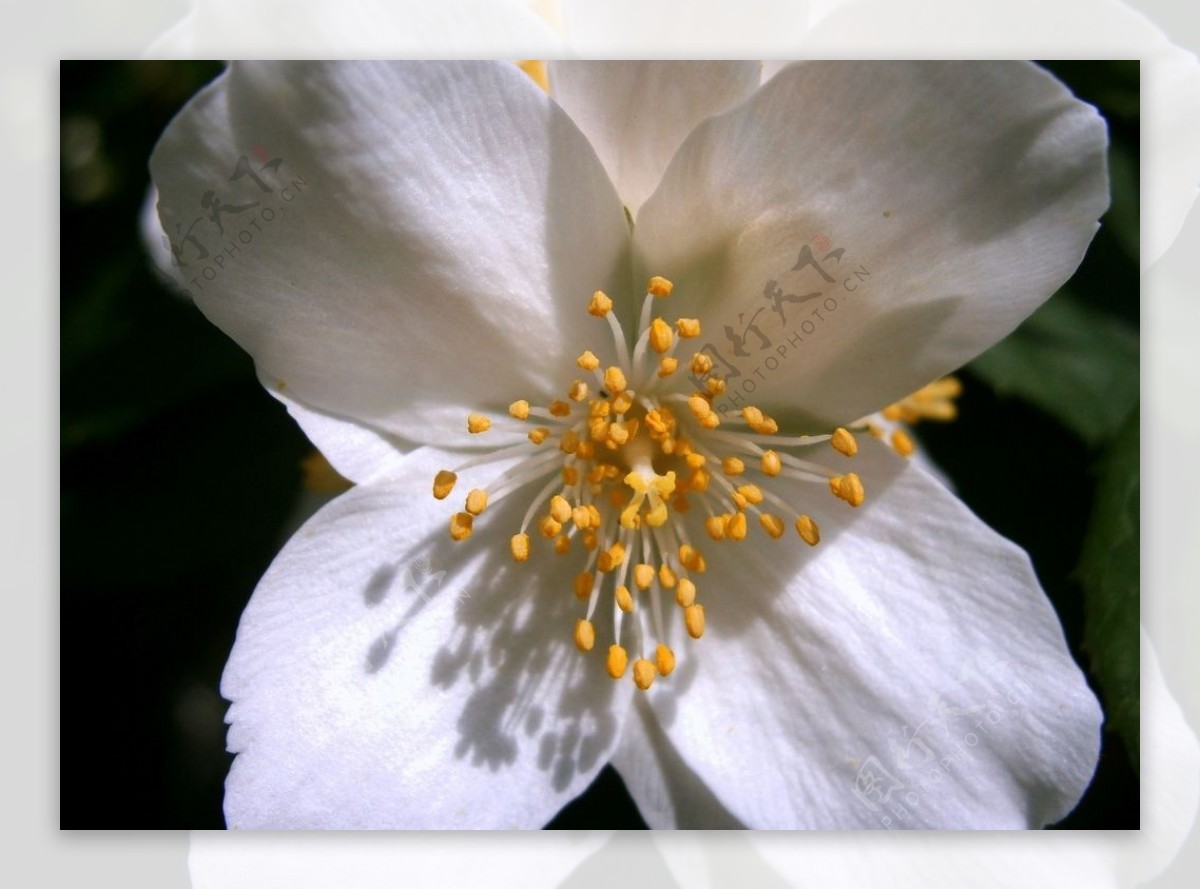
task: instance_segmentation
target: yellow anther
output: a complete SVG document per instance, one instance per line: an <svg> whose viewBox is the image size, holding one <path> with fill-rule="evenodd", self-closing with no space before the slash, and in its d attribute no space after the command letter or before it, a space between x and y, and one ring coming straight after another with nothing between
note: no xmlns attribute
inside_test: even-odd
<svg viewBox="0 0 1200 890"><path fill-rule="evenodd" d="M868 421L866 425L869 434L873 437L878 439L882 439L884 435L884 431L882 427L876 423Z"/></svg>
<svg viewBox="0 0 1200 890"><path fill-rule="evenodd" d="M702 637L705 629L705 618L704 609L701 604L696 603L689 606L684 609L684 619L686 628L689 635L694 639L698 639Z"/></svg>
<svg viewBox="0 0 1200 890"><path fill-rule="evenodd" d="M830 487L833 494L840 499L845 501L854 507L859 507L865 500L865 491L860 479L855 473L850 473L843 476L836 476L830 479Z"/></svg>
<svg viewBox="0 0 1200 890"><path fill-rule="evenodd" d="M518 400L511 403L508 409L510 416L519 420L524 420L528 418L530 411L530 406L528 401L524 400Z"/></svg>
<svg viewBox="0 0 1200 890"><path fill-rule="evenodd" d="M635 684L640 690L645 691L652 685L655 675L655 665L647 659L636 659L633 665L633 676Z"/></svg>
<svg viewBox="0 0 1200 890"><path fill-rule="evenodd" d="M669 675L674 669L676 663L674 653L667 645L659 643L656 648L656 656L655 660L658 673L664 677Z"/></svg>
<svg viewBox="0 0 1200 890"><path fill-rule="evenodd" d="M450 527L450 533L452 540L459 541L465 540L471 536L474 517L470 513L461 512L456 514L451 518Z"/></svg>
<svg viewBox="0 0 1200 890"><path fill-rule="evenodd" d="M915 452L915 445L912 439L903 430L897 429L892 432L890 440L892 446L896 452L905 457L909 457Z"/></svg>
<svg viewBox="0 0 1200 890"><path fill-rule="evenodd" d="M610 572L621 565L625 557L625 547L619 542L615 542L612 546L600 554L597 561L597 567L602 572Z"/></svg>
<svg viewBox="0 0 1200 890"><path fill-rule="evenodd" d="M677 577L670 567L664 562L660 567L658 573L659 582L665 589L671 589L676 585Z"/></svg>
<svg viewBox="0 0 1200 890"><path fill-rule="evenodd" d="M561 525L572 517L572 509L570 503L561 495L554 495L550 501L550 516Z"/></svg>
<svg viewBox="0 0 1200 890"><path fill-rule="evenodd" d="M477 434L487 431L491 426L491 421L485 416L477 413L473 413L469 415L467 423L468 432L472 434Z"/></svg>
<svg viewBox="0 0 1200 890"><path fill-rule="evenodd" d="M661 298L669 296L673 288L673 283L669 280L660 276L652 276L647 285L647 292L657 297Z"/></svg>
<svg viewBox="0 0 1200 890"><path fill-rule="evenodd" d="M573 381L568 391L568 398L573 401L580 402L586 399L589 393L589 389L586 382L577 379Z"/></svg>
<svg viewBox="0 0 1200 890"><path fill-rule="evenodd" d="M740 512L736 512L729 515L726 524L725 533L727 538L731 540L738 541L744 540L748 531L746 518L744 513Z"/></svg>
<svg viewBox="0 0 1200 890"><path fill-rule="evenodd" d="M560 418L568 416L571 412L571 407L569 403L561 400L553 400L549 406L549 411L552 416Z"/></svg>
<svg viewBox="0 0 1200 890"><path fill-rule="evenodd" d="M570 516L575 525L581 530L587 530L591 525L591 517L586 505L577 505L571 512Z"/></svg>
<svg viewBox="0 0 1200 890"><path fill-rule="evenodd" d="M582 599L587 599L590 595L594 581L594 577L592 573L586 571L578 574L574 580L574 593L577 598Z"/></svg>
<svg viewBox="0 0 1200 890"><path fill-rule="evenodd" d="M706 389L712 396L720 396L726 391L727 385L725 380L719 377L711 376L705 381Z"/></svg>
<svg viewBox="0 0 1200 890"><path fill-rule="evenodd" d="M678 366L678 359L672 356L663 356L660 360L660 366L657 374L660 378L669 376L675 372Z"/></svg>
<svg viewBox="0 0 1200 890"><path fill-rule="evenodd" d="M554 548L557 555L564 555L569 552L571 544L571 539L569 535L561 534L554 540Z"/></svg>
<svg viewBox="0 0 1200 890"><path fill-rule="evenodd" d="M693 374L701 377L708 373L713 368L713 359L707 354L702 352L698 352L692 355L690 366Z"/></svg>
<svg viewBox="0 0 1200 890"><path fill-rule="evenodd" d="M750 406L742 410L742 414L743 418L754 431L763 434L775 434L778 430L778 425L773 419L767 416L759 409L752 406Z"/></svg>
<svg viewBox="0 0 1200 890"><path fill-rule="evenodd" d="M759 517L760 523L766 532L774 539L779 539L785 533L785 526L781 518L772 514L762 513Z"/></svg>
<svg viewBox="0 0 1200 890"><path fill-rule="evenodd" d="M680 578L676 588L676 600L679 605L685 607L691 606L695 602L696 592L695 584L689 579L685 578Z"/></svg>
<svg viewBox="0 0 1200 890"><path fill-rule="evenodd" d="M510 540L510 546L512 555L515 561L519 563L528 560L530 553L530 538L528 534L523 533L519 533L512 536Z"/></svg>
<svg viewBox="0 0 1200 890"><path fill-rule="evenodd" d="M711 476L707 469L701 467L694 470L688 481L688 489L693 492L702 493L706 492L709 486L711 480Z"/></svg>
<svg viewBox="0 0 1200 890"><path fill-rule="evenodd" d="M820 540L820 533L818 525L807 514L801 514L797 519L795 525L798 534L805 542L811 546L816 546Z"/></svg>
<svg viewBox="0 0 1200 890"><path fill-rule="evenodd" d="M898 421L902 419L904 415L904 411L898 403L885 407L882 412L885 419L892 421Z"/></svg>
<svg viewBox="0 0 1200 890"><path fill-rule="evenodd" d="M730 456L722 459L722 470L725 475L732 476L742 474L745 470L745 464L741 459L733 456Z"/></svg>
<svg viewBox="0 0 1200 890"><path fill-rule="evenodd" d="M698 420L701 426L707 429L716 429L720 424L720 416L714 412Z"/></svg>
<svg viewBox="0 0 1200 890"><path fill-rule="evenodd" d="M697 420L702 420L707 417L712 413L711 405L708 399L699 394L694 394L688 398L688 406Z"/></svg>
<svg viewBox="0 0 1200 890"><path fill-rule="evenodd" d="M567 454L574 454L579 447L580 441L578 434L573 430L569 430L561 436L559 446L560 450Z"/></svg>
<svg viewBox="0 0 1200 890"><path fill-rule="evenodd" d="M450 494L456 483L457 479L457 475L451 471L445 470L440 470L436 475L433 484L433 496L437 499L441 500L446 498Z"/></svg>
<svg viewBox="0 0 1200 890"><path fill-rule="evenodd" d="M611 405L609 401L604 399L594 399L589 404L589 416L594 419L600 419L608 417L611 412Z"/></svg>
<svg viewBox="0 0 1200 890"><path fill-rule="evenodd" d="M582 461L587 461L593 459L595 455L595 444L587 440L580 440L574 452L577 458Z"/></svg>
<svg viewBox="0 0 1200 890"><path fill-rule="evenodd" d="M598 317L605 317L611 311L613 304L611 299L601 291L595 291L592 296L588 304L587 310L589 314Z"/></svg>
<svg viewBox="0 0 1200 890"><path fill-rule="evenodd" d="M702 454L693 452L686 455L685 461L690 468L697 469L706 465L708 459Z"/></svg>
<svg viewBox="0 0 1200 890"><path fill-rule="evenodd" d="M549 429L545 427L537 427L531 431L528 435L529 440L536 445L540 445L546 440L550 433Z"/></svg>
<svg viewBox="0 0 1200 890"><path fill-rule="evenodd" d="M551 539L558 535L561 531L562 525L549 515L544 515L538 520L539 531L544 538Z"/></svg>
<svg viewBox="0 0 1200 890"><path fill-rule="evenodd" d="M521 60L516 62L517 66L536 84L541 88L543 92L549 93L549 85L547 63L543 60Z"/></svg>
<svg viewBox="0 0 1200 890"><path fill-rule="evenodd" d="M577 484L579 479L579 473L578 468L571 466L567 466L562 468L562 477L565 486L573 486Z"/></svg>
<svg viewBox="0 0 1200 890"><path fill-rule="evenodd" d="M681 338L694 338L700 336L701 329L699 320L694 318L680 318L676 320L676 331Z"/></svg>
<svg viewBox="0 0 1200 890"><path fill-rule="evenodd" d="M591 528L599 528L602 524L602 518L598 508L595 504L588 504L587 507L591 521Z"/></svg>
<svg viewBox="0 0 1200 890"><path fill-rule="evenodd" d="M633 577L636 585L639 589L644 591L650 588L655 576L653 567L642 562L634 567Z"/></svg>
<svg viewBox="0 0 1200 890"><path fill-rule="evenodd" d="M724 516L720 515L709 516L705 521L705 527L708 534L712 539L718 541L723 540L726 536L726 520Z"/></svg>
<svg viewBox="0 0 1200 890"><path fill-rule="evenodd" d="M606 670L612 679L619 679L624 676L628 661L627 651L621 646L613 643L609 648L606 660Z"/></svg>
<svg viewBox="0 0 1200 890"><path fill-rule="evenodd" d="M781 460L779 456L775 451L768 450L763 453L761 460L761 470L764 475L772 477L776 476L781 472L782 466Z"/></svg>
<svg viewBox="0 0 1200 890"><path fill-rule="evenodd" d="M579 619L576 624L574 635L574 640L578 649L583 652L588 652L593 649L595 641L595 629L592 623L586 619Z"/></svg>
<svg viewBox="0 0 1200 890"><path fill-rule="evenodd" d="M593 551L597 548L599 539L597 533L593 530L590 529L582 534L582 542L585 549L589 552Z"/></svg>
<svg viewBox="0 0 1200 890"><path fill-rule="evenodd" d="M616 395L612 400L612 409L615 414L624 414L629 411L633 404L633 396L626 390ZM636 421L628 421L627 424L634 424L630 429L631 434L636 428Z"/></svg>
<svg viewBox="0 0 1200 890"><path fill-rule="evenodd" d="M737 493L742 495L750 504L756 505L762 503L764 496L760 488L754 484L751 483L740 486L736 489Z"/></svg>
<svg viewBox="0 0 1200 890"><path fill-rule="evenodd" d="M614 396L621 393L626 389L627 381L623 371L617 366L610 366L605 370L604 377L604 384L608 392ZM619 411L615 413L624 413Z"/></svg>
<svg viewBox="0 0 1200 890"><path fill-rule="evenodd" d="M589 350L585 350L576 360L577 366L584 370L592 371L598 368L600 364L599 358Z"/></svg>
<svg viewBox="0 0 1200 890"><path fill-rule="evenodd" d="M655 318L650 326L648 334L648 341L651 348L656 352L660 354L666 353L671 347L673 340L673 335L670 326L660 318Z"/></svg>
<svg viewBox="0 0 1200 890"><path fill-rule="evenodd" d="M679 559L681 564L690 571L698 572L702 572L706 569L706 564L702 555L696 548L689 544L681 544L678 550Z"/></svg>
<svg viewBox="0 0 1200 890"><path fill-rule="evenodd" d="M608 432L607 441L618 446L625 444L630 438L629 427L623 423L611 423L608 428Z"/></svg>
<svg viewBox="0 0 1200 890"><path fill-rule="evenodd" d="M625 585L619 585L615 592L615 599L618 606L621 610L627 613L633 611L634 607L634 601L631 593Z"/></svg>
<svg viewBox="0 0 1200 890"><path fill-rule="evenodd" d="M853 434L843 427L840 427L836 429L831 438L831 444L834 449L846 456L853 456L857 454L858 448L857 442Z"/></svg>
<svg viewBox="0 0 1200 890"><path fill-rule="evenodd" d="M486 491L479 489L473 489L467 496L465 503L465 511L475 516L479 515L487 508L488 499Z"/></svg>

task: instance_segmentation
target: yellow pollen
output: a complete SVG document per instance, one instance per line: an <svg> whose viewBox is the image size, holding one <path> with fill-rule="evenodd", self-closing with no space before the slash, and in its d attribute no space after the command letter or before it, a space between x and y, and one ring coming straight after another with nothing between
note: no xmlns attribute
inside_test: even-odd
<svg viewBox="0 0 1200 890"><path fill-rule="evenodd" d="M580 599L587 599L590 595L594 579L593 574L585 571L577 575L574 581L574 592L576 597Z"/></svg>
<svg viewBox="0 0 1200 890"><path fill-rule="evenodd" d="M703 493L707 491L711 478L709 472L703 468L696 468L688 480L688 486L689 490L699 493Z"/></svg>
<svg viewBox="0 0 1200 890"><path fill-rule="evenodd" d="M611 299L603 292L598 290L594 292L588 304L587 310L589 314L598 317L605 317L611 311L613 304Z"/></svg>
<svg viewBox="0 0 1200 890"><path fill-rule="evenodd" d="M745 539L747 532L747 521L744 513L740 512L736 512L730 515L726 523L725 534L728 539L736 541L740 541Z"/></svg>
<svg viewBox="0 0 1200 890"><path fill-rule="evenodd" d="M721 396L726 390L727 386L726 381L722 378L713 376L707 379L705 383L706 389L712 396Z"/></svg>
<svg viewBox="0 0 1200 890"><path fill-rule="evenodd" d="M667 377L674 373L678 366L678 359L672 356L663 356L660 360L660 365L658 373L658 377Z"/></svg>
<svg viewBox="0 0 1200 890"><path fill-rule="evenodd" d="M674 654L670 648L664 644L659 643L656 648L656 666L659 674L663 676L667 676L674 670L675 664L675 658Z"/></svg>
<svg viewBox="0 0 1200 890"><path fill-rule="evenodd" d="M617 586L615 597L618 606L621 610L627 613L632 612L634 608L634 601L631 593L625 585Z"/></svg>
<svg viewBox="0 0 1200 890"><path fill-rule="evenodd" d="M627 383L625 375L619 367L615 366L609 366L604 373L604 384L609 393L615 396L621 393L626 389ZM618 411L615 413L624 413Z"/></svg>
<svg viewBox="0 0 1200 890"><path fill-rule="evenodd" d="M682 544L679 548L678 553L681 564L690 571L698 573L703 573L706 569L706 562L702 554L690 544Z"/></svg>
<svg viewBox="0 0 1200 890"><path fill-rule="evenodd" d="M763 474L771 477L775 477L781 472L782 466L781 459L775 451L769 450L762 455L761 464L761 470Z"/></svg>
<svg viewBox="0 0 1200 890"><path fill-rule="evenodd" d="M835 431L831 439L831 444L834 449L846 456L853 456L857 454L858 448L857 442L853 434L843 427L839 427Z"/></svg>
<svg viewBox="0 0 1200 890"><path fill-rule="evenodd" d="M562 495L555 495L551 498L550 505L550 514L553 519L560 524L564 523L572 517L572 509L568 501Z"/></svg>
<svg viewBox="0 0 1200 890"><path fill-rule="evenodd" d="M695 602L696 592L695 584L691 580L686 578L678 579L676 590L676 600L679 605L685 607L689 607Z"/></svg>
<svg viewBox="0 0 1200 890"><path fill-rule="evenodd" d="M488 499L486 491L479 489L474 489L468 493L465 503L465 508L468 513L478 517L487 507Z"/></svg>
<svg viewBox="0 0 1200 890"><path fill-rule="evenodd" d="M915 452L915 445L912 439L902 430L897 429L892 432L890 440L892 446L896 452L905 457L909 457Z"/></svg>
<svg viewBox="0 0 1200 890"><path fill-rule="evenodd" d="M633 665L633 676L635 684L640 690L645 691L652 685L655 675L655 665L647 659L637 659Z"/></svg>
<svg viewBox="0 0 1200 890"><path fill-rule="evenodd" d="M589 552L594 551L598 545L598 537L594 531L589 529L589 530L583 533L583 538L582 542L585 549Z"/></svg>
<svg viewBox="0 0 1200 890"><path fill-rule="evenodd" d="M596 355L589 350L585 350L576 360L577 366L584 370L593 371L599 367L600 361Z"/></svg>
<svg viewBox="0 0 1200 890"><path fill-rule="evenodd" d="M699 352L694 354L691 360L690 366L693 373L698 376L703 376L709 372L713 366L713 361L711 357L705 353Z"/></svg>
<svg viewBox="0 0 1200 890"><path fill-rule="evenodd" d="M588 529L591 525L591 515L585 505L579 505L574 508L571 513L571 518L574 523L581 531Z"/></svg>
<svg viewBox="0 0 1200 890"><path fill-rule="evenodd" d="M584 400L588 397L589 391L587 383L577 379L571 385L568 391L568 398L573 401L580 402Z"/></svg>
<svg viewBox="0 0 1200 890"><path fill-rule="evenodd" d="M628 660L627 652L621 645L613 644L609 648L606 660L606 669L609 675L614 679L619 679L624 676Z"/></svg>
<svg viewBox="0 0 1200 890"><path fill-rule="evenodd" d="M436 475L433 484L433 494L435 498L441 500L446 498L450 494L456 483L457 479L457 475L451 471L445 470L440 470Z"/></svg>
<svg viewBox="0 0 1200 890"><path fill-rule="evenodd" d="M614 413L619 414L624 414L632 407L633 401L633 397L627 390L616 395L612 401L612 408ZM635 425L630 431L636 428L636 421L629 421Z"/></svg>
<svg viewBox="0 0 1200 890"><path fill-rule="evenodd" d="M589 402L589 417L596 419L601 419L607 417L611 412L611 405L606 399L597 399Z"/></svg>
<svg viewBox="0 0 1200 890"><path fill-rule="evenodd" d="M759 409L752 406L750 406L742 410L742 414L743 418L754 431L763 434L771 435L778 431L778 425L773 419L767 416Z"/></svg>
<svg viewBox="0 0 1200 890"><path fill-rule="evenodd" d="M511 403L508 409L510 416L519 420L524 420L528 418L530 411L530 406L528 401L524 400L518 400Z"/></svg>
<svg viewBox="0 0 1200 890"><path fill-rule="evenodd" d="M551 515L543 515L538 522L539 530L543 537L549 539L553 538L559 534L561 530L561 523L557 522Z"/></svg>
<svg viewBox="0 0 1200 890"><path fill-rule="evenodd" d="M660 276L652 276L647 285L647 292L657 297L661 298L669 296L673 289L673 283L669 280Z"/></svg>
<svg viewBox="0 0 1200 890"><path fill-rule="evenodd" d="M620 542L616 542L610 548L599 555L597 562L597 567L602 572L611 572L623 563L625 556L625 551L624 547Z"/></svg>
<svg viewBox="0 0 1200 890"><path fill-rule="evenodd" d="M648 341L651 348L656 352L660 354L666 353L671 347L673 340L673 335L670 326L660 318L655 318L651 324L648 335Z"/></svg>
<svg viewBox="0 0 1200 890"><path fill-rule="evenodd" d="M676 320L676 331L681 338L692 338L699 337L701 333L701 328L699 320L694 318L680 318Z"/></svg>
<svg viewBox="0 0 1200 890"><path fill-rule="evenodd" d="M865 500L865 491L860 479L855 473L850 473L843 476L835 476L830 479L830 488L835 497L845 501L853 507L859 507Z"/></svg>
<svg viewBox="0 0 1200 890"><path fill-rule="evenodd" d="M473 413L469 415L467 423L468 432L472 434L478 434L487 431L491 426L491 421L486 417L477 413Z"/></svg>
<svg viewBox="0 0 1200 890"><path fill-rule="evenodd" d="M762 503L764 496L760 488L754 484L744 484L736 489L737 493L742 495L750 504L756 505Z"/></svg>
<svg viewBox="0 0 1200 890"><path fill-rule="evenodd" d="M644 563L640 563L635 566L633 575L636 586L643 591L647 590L651 585L654 579L655 573L653 567Z"/></svg>
<svg viewBox="0 0 1200 890"><path fill-rule="evenodd" d="M707 459L703 454L695 453L688 453L685 459L685 461L690 468L697 469L706 465Z"/></svg>
<svg viewBox="0 0 1200 890"><path fill-rule="evenodd" d="M571 412L571 407L567 402L560 400L553 400L549 406L549 411L552 416L560 418L568 416Z"/></svg>
<svg viewBox="0 0 1200 890"><path fill-rule="evenodd" d="M712 413L711 405L708 399L699 394L694 394L688 398L688 405L696 419L701 421Z"/></svg>
<svg viewBox="0 0 1200 890"><path fill-rule="evenodd" d="M783 521L776 515L763 513L759 516L760 523L766 532L774 539L779 539L785 533L785 527Z"/></svg>
<svg viewBox="0 0 1200 890"><path fill-rule="evenodd" d="M562 471L563 484L567 486L572 486L578 484L579 472L577 468L573 466L565 466Z"/></svg>
<svg viewBox="0 0 1200 890"><path fill-rule="evenodd" d="M546 440L550 433L549 429L545 427L537 427L528 434L528 437L531 442L536 445L540 445Z"/></svg>
<svg viewBox="0 0 1200 890"><path fill-rule="evenodd" d="M719 541L724 539L726 535L726 529L725 518L720 515L709 516L705 521L705 525L708 535L714 540Z"/></svg>
<svg viewBox="0 0 1200 890"><path fill-rule="evenodd" d="M595 640L595 629L592 623L586 619L579 619L576 624L574 635L574 640L577 647L581 652L588 652L593 649Z"/></svg>
<svg viewBox="0 0 1200 890"><path fill-rule="evenodd" d="M595 452L595 446L593 442L584 440L586 441L579 441L574 453L581 460L586 461L594 458Z"/></svg>
<svg viewBox="0 0 1200 890"><path fill-rule="evenodd" d="M798 534L805 542L811 546L816 546L820 540L819 526L806 514L801 514L797 519L795 524Z"/></svg>
<svg viewBox="0 0 1200 890"><path fill-rule="evenodd" d="M675 574L665 562L660 567L658 574L659 580L662 586L667 589L671 589L676 585L677 579Z"/></svg>
<svg viewBox="0 0 1200 890"><path fill-rule="evenodd" d="M745 470L745 463L739 458L731 456L722 459L722 469L725 475L733 476L742 474Z"/></svg>
<svg viewBox="0 0 1200 890"><path fill-rule="evenodd" d="M512 555L515 561L519 563L528 560L530 553L530 538L528 534L523 533L519 533L512 536L510 540L510 544Z"/></svg>
<svg viewBox="0 0 1200 890"><path fill-rule="evenodd" d="M615 446L619 446L624 444L630 439L630 434L628 425L624 423L611 423L608 428L607 442Z"/></svg>
<svg viewBox="0 0 1200 890"><path fill-rule="evenodd" d="M570 550L571 542L571 537L565 534L561 534L554 540L554 548L557 555L564 555Z"/></svg>
<svg viewBox="0 0 1200 890"><path fill-rule="evenodd" d="M462 541L467 539L471 536L474 517L468 513L461 512L456 514L451 518L450 527L450 534L452 539L456 541Z"/></svg>
<svg viewBox="0 0 1200 890"><path fill-rule="evenodd" d="M579 435L572 430L569 430L561 436L559 446L561 451L567 454L571 454L575 453L580 443Z"/></svg>
<svg viewBox="0 0 1200 890"><path fill-rule="evenodd" d="M703 605L697 604L693 604L684 608L684 616L685 624L688 634L694 639L698 639L703 635L705 628L705 617Z"/></svg>

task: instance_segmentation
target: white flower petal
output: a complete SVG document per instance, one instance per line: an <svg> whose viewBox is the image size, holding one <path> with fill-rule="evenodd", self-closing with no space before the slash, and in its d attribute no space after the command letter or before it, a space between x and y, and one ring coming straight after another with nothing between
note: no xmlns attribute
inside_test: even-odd
<svg viewBox="0 0 1200 890"><path fill-rule="evenodd" d="M520 497L490 505L469 542L455 544L448 539L448 520L456 505L432 500L431 477L447 458L433 449L420 449L407 460L396 480L357 487L326 507L292 538L264 577L240 621L236 643L222 682L222 694L231 701L229 747L237 755L226 784L226 815L231 828L539 828L593 779L615 748L632 684L614 684L593 659L582 658L570 641L578 604L569 594L571 565L551 559L516 567L508 554L507 537L524 512Z"/></svg>
<svg viewBox="0 0 1200 890"><path fill-rule="evenodd" d="M516 397L537 398L569 381L584 332L595 333L583 306L594 288L620 290L629 282L625 259L628 230L619 201L595 155L566 115L510 63L238 64L188 105L167 130L150 160L164 224L191 265L188 286L201 309L254 356L261 378L278 383L305 405L420 442L443 441L465 427L465 410L501 410ZM228 183L240 156L282 158L279 180L262 173L278 190L265 194L247 177ZM201 202L208 191L235 208L259 200L257 208L221 214L226 233L220 239ZM196 221L211 255L202 261L181 236Z"/></svg>
<svg viewBox="0 0 1200 890"><path fill-rule="evenodd" d="M698 128L676 154L660 187L644 206L634 236L640 265L675 281L679 302L672 311L702 317L706 338L742 376L729 375L729 393L779 409L789 408L825 421L847 422L884 406L957 367L1007 334L1074 272L1108 202L1104 122L1053 78L1029 63L809 63L782 69L748 102ZM820 271L807 263L806 249L821 265ZM736 356L731 339L745 338Z"/></svg>
<svg viewBox="0 0 1200 890"><path fill-rule="evenodd" d="M706 118L727 110L751 94L759 85L761 65L757 62L693 61L565 61L550 64L550 93L586 135L599 156L626 207L634 215L657 186L672 156L692 129Z"/></svg>
<svg viewBox="0 0 1200 890"><path fill-rule="evenodd" d="M613 757L613 765L619 772L640 813L651 829L686 829L694 827L712 829L739 829L743 827L713 795L709 789L681 759L650 712L647 702L638 696L625 722L620 743Z"/></svg>
<svg viewBox="0 0 1200 890"><path fill-rule="evenodd" d="M188 15L156 40L145 54L151 58L403 58L430 58L432 53L443 58L544 58L562 52L562 43L534 12L514 0L365 0L261 0L251 5L230 0L197 0Z"/></svg>
<svg viewBox="0 0 1200 890"><path fill-rule="evenodd" d="M734 814L749 826L765 828L1018 828L1043 825L1064 817L1081 797L1097 761L1101 710L1066 647L1057 617L1040 589L1025 553L984 526L946 489L875 442L865 442L854 462L867 487L867 503L856 511L809 486L809 496L828 506L808 507L822 528L822 542L810 551L796 540L747 542L727 553L710 552L709 572L697 586L708 617L705 638L680 652L679 679L650 689L655 714L682 758Z"/></svg>

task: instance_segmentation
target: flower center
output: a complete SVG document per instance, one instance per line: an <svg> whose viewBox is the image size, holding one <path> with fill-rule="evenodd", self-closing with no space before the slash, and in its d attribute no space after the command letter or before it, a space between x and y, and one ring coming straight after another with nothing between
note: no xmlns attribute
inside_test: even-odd
<svg viewBox="0 0 1200 890"><path fill-rule="evenodd" d="M670 324L653 310L672 293L672 283L658 276L649 281L632 350L606 294L596 291L587 304L588 313L608 323L619 363L603 369L595 353L585 349L575 361L582 375L543 408L520 398L509 405L507 418L495 418L495 427L525 433L526 441L488 451L434 477L433 496L442 500L451 493L461 472L501 460L517 461L483 488L469 490L463 510L451 516L450 534L457 542L470 538L476 519L493 503L541 482L509 544L514 561L573 557L579 564L572 591L585 604L573 630L575 645L585 654L595 649L597 609L611 602L612 641L604 665L614 680L626 675L633 650L632 677L639 690L674 671L677 656L667 644L665 600L673 596L688 635L696 641L705 633L705 612L697 597L708 562L692 537L701 527L712 542L741 542L748 537L751 514L771 540L784 537L789 519L800 539L812 547L821 540L817 522L769 489L780 478L816 483L855 508L866 496L856 473L840 474L794 453L827 443L847 458L858 452L854 434L840 427L828 435L781 436L776 422L754 406L723 416L712 404L726 389L706 351L695 351L680 374L682 342L700 337L700 321L681 317ZM472 413L466 422L469 435L483 435L493 429L493 417ZM697 506L705 513L702 522L694 519Z"/></svg>

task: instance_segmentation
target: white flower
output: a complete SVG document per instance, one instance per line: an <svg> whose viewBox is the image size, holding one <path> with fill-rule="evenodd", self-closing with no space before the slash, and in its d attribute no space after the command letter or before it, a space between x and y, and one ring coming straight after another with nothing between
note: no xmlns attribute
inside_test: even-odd
<svg viewBox="0 0 1200 890"><path fill-rule="evenodd" d="M1101 715L1024 554L986 528L942 486L877 442L837 431L964 363L1011 330L1074 271L1107 203L1104 123L1047 74L1026 63L807 63L782 69L761 87L758 63L559 63L549 70L554 102L504 62L233 66L168 127L151 161L163 221L196 304L253 355L262 379L355 488L318 513L284 548L246 608L222 687L232 704L226 810L230 827L539 827L612 760L651 826L1028 828L1061 819L1079 799L1096 763ZM598 399L616 421L623 390L637 428L588 424ZM462 478L450 502L430 498L430 481L450 467ZM525 438L536 423L549 429L540 446ZM697 399L691 375L717 393Z"/></svg>

